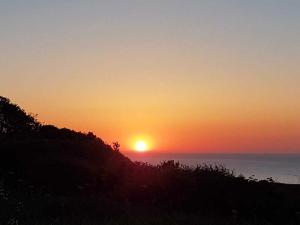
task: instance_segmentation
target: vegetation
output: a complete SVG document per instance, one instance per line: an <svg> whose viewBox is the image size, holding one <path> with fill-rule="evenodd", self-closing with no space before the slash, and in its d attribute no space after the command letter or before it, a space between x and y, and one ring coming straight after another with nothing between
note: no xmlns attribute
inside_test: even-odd
<svg viewBox="0 0 300 225"><path fill-rule="evenodd" d="M173 161L166 161L156 166L138 162L133 162L121 154L119 150L120 146L117 142L110 146L90 132L86 134L64 128L60 129L51 125L44 125L38 122L35 116L28 114L16 104L11 103L9 99L0 96L0 224L38 224L42 225L59 224L85 225L102 224L112 225L119 224L225 224L300 224L300 187L296 185L290 185L275 183L271 180L259 181L234 175L232 171L220 166L202 165L192 168Z"/></svg>

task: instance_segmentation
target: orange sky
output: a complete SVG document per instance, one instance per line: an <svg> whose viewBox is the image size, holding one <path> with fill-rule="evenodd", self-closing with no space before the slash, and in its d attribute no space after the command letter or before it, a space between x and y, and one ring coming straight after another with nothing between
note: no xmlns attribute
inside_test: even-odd
<svg viewBox="0 0 300 225"><path fill-rule="evenodd" d="M44 122L85 132L92 131L109 143L118 140L123 151L132 149L136 139L146 139L152 151L200 152L300 152L300 74L300 53L299 44L300 28L299 3L287 4L278 2L272 5L258 1L229 3L223 0L217 5L209 1L167 1L163 3L156 1L150 1L146 3L121 1L117 4L110 2L74 3L70 5L67 1L62 4L54 2L42 3L30 1L24 5L17 5L13 3L0 3L0 23L2 30L0 40L0 94L10 98L30 112L39 114L38 119Z"/></svg>

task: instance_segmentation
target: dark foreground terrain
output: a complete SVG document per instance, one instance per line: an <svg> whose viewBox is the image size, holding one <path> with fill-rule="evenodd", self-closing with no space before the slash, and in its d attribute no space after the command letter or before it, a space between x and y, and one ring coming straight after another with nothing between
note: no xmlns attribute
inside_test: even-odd
<svg viewBox="0 0 300 225"><path fill-rule="evenodd" d="M203 225L250 224L265 225L269 224L292 225L300 225L300 186L275 183L270 179L262 181L258 181L240 176L235 176L232 172L221 166L200 165L194 169L172 161L163 162L157 166L131 161L120 153L118 144L108 145L92 133L85 134L64 128L60 129L51 125L42 125L33 116L28 114L18 106L12 103L6 98L0 96L0 224L21 225L51 225L89 225L100 224L115 225L130 224L134 225L163 224Z"/></svg>

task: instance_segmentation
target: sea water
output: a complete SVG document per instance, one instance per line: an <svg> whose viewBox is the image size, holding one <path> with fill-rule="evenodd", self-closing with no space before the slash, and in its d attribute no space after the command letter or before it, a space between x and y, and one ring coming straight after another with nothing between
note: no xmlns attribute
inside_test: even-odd
<svg viewBox="0 0 300 225"><path fill-rule="evenodd" d="M274 181L282 183L300 184L300 154L181 154L137 153L125 153L131 160L145 162L155 165L168 160L174 160L186 165L193 166L200 164L222 165L229 169L234 171L235 175L239 175L241 174L247 178L251 176L259 180L260 180L272 177Z"/></svg>

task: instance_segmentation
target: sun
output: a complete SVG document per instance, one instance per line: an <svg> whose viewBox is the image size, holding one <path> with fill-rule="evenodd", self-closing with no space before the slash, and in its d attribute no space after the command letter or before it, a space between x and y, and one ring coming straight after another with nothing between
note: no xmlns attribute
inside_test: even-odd
<svg viewBox="0 0 300 225"><path fill-rule="evenodd" d="M133 151L139 153L143 153L153 151L154 143L153 139L150 135L146 134L134 134L136 135L132 135L131 138L128 139L128 150Z"/></svg>
<svg viewBox="0 0 300 225"><path fill-rule="evenodd" d="M135 145L135 151L140 152L144 152L148 151L148 146L146 142L142 140L140 140L136 142Z"/></svg>

